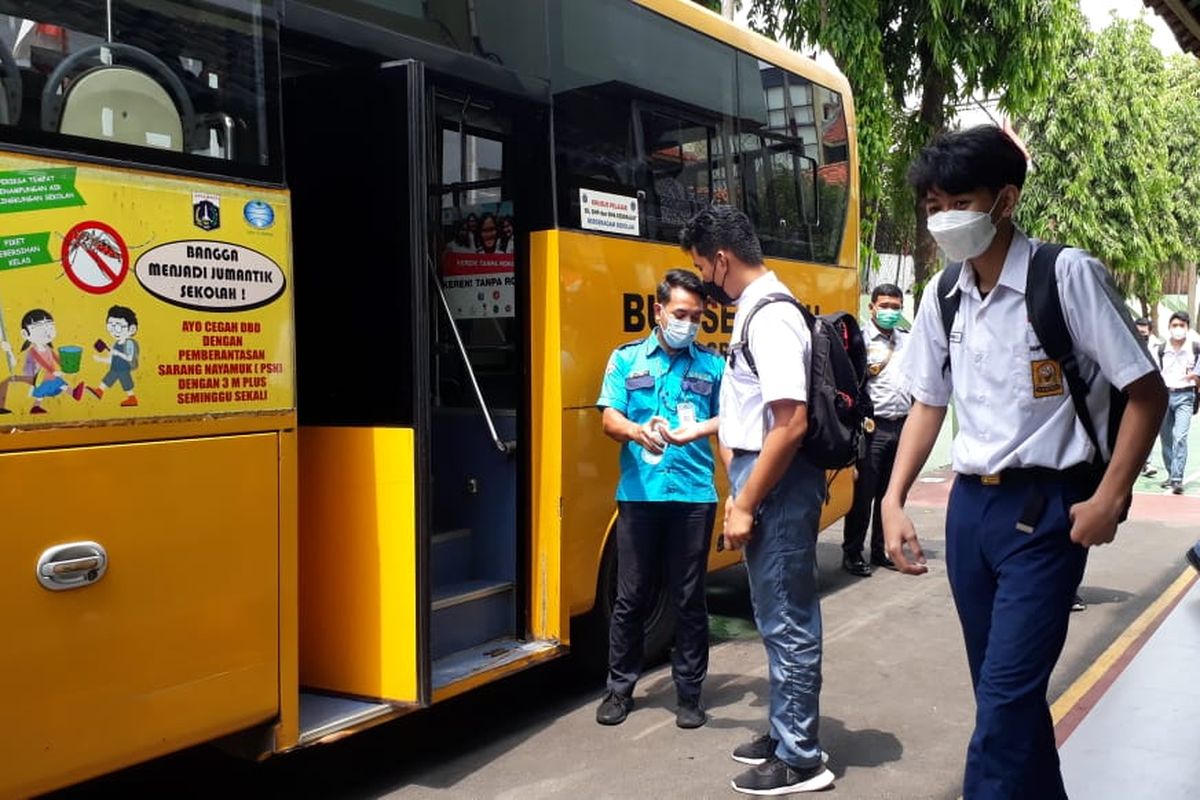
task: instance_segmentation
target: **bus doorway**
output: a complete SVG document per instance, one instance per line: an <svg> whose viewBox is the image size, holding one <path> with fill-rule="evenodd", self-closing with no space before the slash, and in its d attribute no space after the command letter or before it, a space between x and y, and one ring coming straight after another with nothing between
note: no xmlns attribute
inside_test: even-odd
<svg viewBox="0 0 1200 800"><path fill-rule="evenodd" d="M528 235L521 226L524 157L514 143L543 112L516 113L512 101L462 87L441 85L411 60L363 72L310 74L284 81L284 116L288 181L294 202L298 402L300 418L300 683L315 691L302 697L302 727L305 707L327 710L309 720L325 732L379 705L425 705L462 690L481 675L510 670L559 650L557 643L533 640L528 619L530 563L527 308Z"/></svg>

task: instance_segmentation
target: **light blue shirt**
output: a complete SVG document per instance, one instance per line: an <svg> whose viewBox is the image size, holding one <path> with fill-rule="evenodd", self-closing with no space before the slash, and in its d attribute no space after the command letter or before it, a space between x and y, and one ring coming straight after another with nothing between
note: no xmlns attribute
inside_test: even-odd
<svg viewBox="0 0 1200 800"><path fill-rule="evenodd" d="M678 408L681 403L692 403L696 422L701 423L718 415L720 384L725 365L723 357L694 343L671 356L661 345L656 332L649 337L620 347L610 356L597 406L602 409L612 407L634 423L645 424L655 415L667 418L671 430L679 427ZM622 444L620 456L621 475L616 492L617 501L717 502L713 479L714 462L711 444L706 438L681 446L669 445L658 465L643 461L641 446L631 441Z"/></svg>

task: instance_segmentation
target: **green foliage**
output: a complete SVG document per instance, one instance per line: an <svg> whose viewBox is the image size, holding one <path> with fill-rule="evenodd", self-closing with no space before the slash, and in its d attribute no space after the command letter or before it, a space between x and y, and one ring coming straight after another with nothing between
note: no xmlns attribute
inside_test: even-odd
<svg viewBox="0 0 1200 800"><path fill-rule="evenodd" d="M955 106L978 93L1001 93L1000 107L1011 114L1024 112L1062 78L1064 49L1084 23L1074 0L752 0L752 25L759 31L787 41L794 47L820 46L832 55L854 90L857 110L864 249L869 252L877 220L891 212L910 225L916 242L912 195L904 184L904 171L918 148L953 119ZM906 99L915 95L921 100L918 110L906 109ZM918 277L925 277L919 263Z"/></svg>
<svg viewBox="0 0 1200 800"><path fill-rule="evenodd" d="M721 9L721 0L695 0L693 1L715 12L720 13Z"/></svg>
<svg viewBox="0 0 1200 800"><path fill-rule="evenodd" d="M1108 264L1122 289L1152 306L1161 294L1162 264L1189 251L1195 253L1195 235L1182 237L1175 199L1182 184L1168 161L1173 147L1193 165L1192 191L1199 189L1194 173L1198 123L1194 76L1181 68L1173 76L1178 79L1177 101L1181 106L1189 84L1193 87L1189 110L1179 110L1181 122L1169 121L1171 92L1163 56L1151 43L1151 28L1143 21L1114 20L1101 34L1080 33L1072 43L1071 71L1059 79L1050 99L1033 107L1022 125L1033 163L1018 218L1033 235L1086 248ZM1181 211L1185 218L1195 219L1195 208Z"/></svg>
<svg viewBox="0 0 1200 800"><path fill-rule="evenodd" d="M1179 230L1178 249L1172 260L1187 264L1200 262L1200 61L1190 56L1176 55L1167 61L1167 87L1165 102L1167 165L1177 180L1173 209Z"/></svg>

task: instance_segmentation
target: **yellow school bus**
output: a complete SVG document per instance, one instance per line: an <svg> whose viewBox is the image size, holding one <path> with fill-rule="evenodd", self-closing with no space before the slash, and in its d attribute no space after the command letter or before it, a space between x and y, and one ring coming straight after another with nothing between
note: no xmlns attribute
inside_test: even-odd
<svg viewBox="0 0 1200 800"><path fill-rule="evenodd" d="M682 222L709 202L735 203L752 217L773 269L819 311L857 307L857 170L852 99L844 78L683 0L450 0L384 3L377 0L0 0L0 498L6 517L0 544L0 669L9 687L0 734L0 797L29 796L205 741L259 756L337 739L563 654L583 619L602 629L611 603L617 446L604 438L593 406L609 351L650 331L654 287L666 269L688 264L676 242ZM701 338L719 346L728 339L733 309L710 309ZM834 480L824 523L844 515L850 500L849 474ZM665 644L672 616L662 601L648 624L651 652ZM712 552L713 569L738 557Z"/></svg>

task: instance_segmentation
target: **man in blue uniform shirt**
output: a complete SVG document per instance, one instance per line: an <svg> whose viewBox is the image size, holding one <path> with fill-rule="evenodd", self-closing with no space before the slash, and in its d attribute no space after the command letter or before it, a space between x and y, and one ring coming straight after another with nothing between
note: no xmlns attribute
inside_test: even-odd
<svg viewBox="0 0 1200 800"><path fill-rule="evenodd" d="M632 693L642 667L644 623L665 559L668 588L677 613L672 669L677 691L677 726L696 729L707 721L699 698L708 663L708 622L705 595L705 574L717 499L713 478L714 458L708 438L717 431L719 391L724 362L720 356L694 343L705 305L699 277L684 270L670 270L658 287L654 309L657 327L647 338L619 347L610 357L597 405L603 412L604 433L622 444L620 455L621 476L617 489L617 596L611 618L607 691L597 710L597 723L619 725L633 707Z"/></svg>
<svg viewBox="0 0 1200 800"><path fill-rule="evenodd" d="M1072 596L1083 574L1088 547L1112 542L1134 481L1153 443L1167 400L1163 384L1104 265L1084 251L1066 247L1051 264L1095 441L1074 409L1068 365L1047 356L1052 343L1039 341L1025 299L1032 259L1044 245L1028 238L1012 221L1027 170L1024 154L999 128L984 126L938 136L915 160L908 177L928 214L928 229L950 261L963 263L958 279L947 291L935 276L926 290L904 355L913 401L882 507L886 548L902 573L919 574L927 571L914 528L902 505L933 446L952 397L959 424L952 455L956 475L947 510L945 563L964 635L977 709L964 772L964 800L1066 799L1046 695L1048 680L1065 641ZM1109 386L1124 391L1128 402L1109 453ZM941 306L959 302L946 334Z"/></svg>

